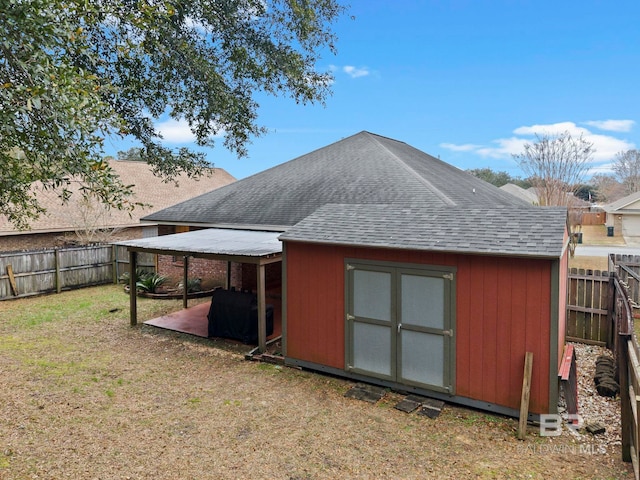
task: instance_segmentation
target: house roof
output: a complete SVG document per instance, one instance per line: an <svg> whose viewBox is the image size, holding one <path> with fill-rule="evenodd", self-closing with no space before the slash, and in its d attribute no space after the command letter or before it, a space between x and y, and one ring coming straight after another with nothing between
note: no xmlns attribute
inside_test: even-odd
<svg viewBox="0 0 640 480"><path fill-rule="evenodd" d="M400 206L425 205L442 208L463 208L526 205L523 201L459 169L402 142L367 132L361 132L330 145L236 182L144 217L143 221L266 230L285 230L301 221L326 204L379 204Z"/></svg>
<svg viewBox="0 0 640 480"><path fill-rule="evenodd" d="M530 204L538 204L538 198L537 194L533 188L525 189L519 186L514 184L508 183L498 188L504 191L509 193L525 201Z"/></svg>
<svg viewBox="0 0 640 480"><path fill-rule="evenodd" d="M606 212L615 212L621 210L630 205L640 200L640 190L624 197L616 201L602 207Z"/></svg>
<svg viewBox="0 0 640 480"><path fill-rule="evenodd" d="M564 207L511 207L500 206L490 209L475 207L464 208L456 207L443 209L408 207L404 208L392 205L363 205L327 204L278 237L283 241L294 241L326 244L408 249L478 254L552 258L561 258L565 245L565 232L568 210Z"/></svg>
<svg viewBox="0 0 640 480"><path fill-rule="evenodd" d="M19 231L4 216L0 216L0 235L39 233L67 231L84 227L82 215L100 216L100 227L119 227L138 226L141 217L162 209L174 204L234 182L234 178L223 169L213 168L210 175L206 175L197 180L189 178L185 175L178 176L175 182L166 182L154 175L149 165L143 162L110 160L109 164L126 184L133 184L133 201L149 205L148 207L137 207L131 212L114 209L107 210L95 205L88 207L82 203L80 195L73 195L67 204L63 204L55 191L39 191L37 195L40 202L48 211L38 219L31 221L31 229L27 231ZM73 184L71 190L78 191L80 184Z"/></svg>

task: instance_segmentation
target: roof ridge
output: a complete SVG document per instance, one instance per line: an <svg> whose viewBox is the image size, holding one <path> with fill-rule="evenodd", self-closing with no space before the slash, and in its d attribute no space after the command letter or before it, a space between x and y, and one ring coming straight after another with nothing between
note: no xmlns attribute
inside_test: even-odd
<svg viewBox="0 0 640 480"><path fill-rule="evenodd" d="M395 160L401 166L415 178L422 183L427 187L434 193L446 204L450 206L457 206L457 204L450 198L428 180L417 172L388 148L381 142L376 138L374 138L377 144L387 151ZM403 142L397 142L407 145L409 145Z"/></svg>

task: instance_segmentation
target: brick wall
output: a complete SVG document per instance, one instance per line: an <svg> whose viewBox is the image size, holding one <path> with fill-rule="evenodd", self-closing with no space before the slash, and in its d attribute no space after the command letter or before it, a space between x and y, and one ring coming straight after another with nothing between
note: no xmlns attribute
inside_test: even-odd
<svg viewBox="0 0 640 480"><path fill-rule="evenodd" d="M189 258L188 265L189 265L188 278L201 278L204 288L210 288L216 286L226 286L227 265L226 261L211 260L198 258ZM158 255L158 272L163 275L170 277L172 284L176 284L182 281L184 265L182 257L176 257L165 255ZM231 286L238 288L242 288L241 281L242 275L241 264L231 263Z"/></svg>
<svg viewBox="0 0 640 480"><path fill-rule="evenodd" d="M265 266L265 280L266 288L269 290L279 289L282 284L282 263L280 262L269 264ZM242 288L251 290L255 292L257 289L257 266L253 264L242 264Z"/></svg>

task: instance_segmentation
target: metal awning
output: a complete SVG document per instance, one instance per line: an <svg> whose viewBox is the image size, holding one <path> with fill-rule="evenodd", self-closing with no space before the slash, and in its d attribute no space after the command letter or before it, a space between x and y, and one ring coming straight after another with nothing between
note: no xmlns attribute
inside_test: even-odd
<svg viewBox="0 0 640 480"><path fill-rule="evenodd" d="M265 265L282 260L282 244L278 238L281 232L271 232L225 229L205 229L176 234L134 240L122 241L115 243L129 248L130 268L133 273L136 269L138 251L165 255L180 256L184 257L184 285L187 285L188 257L194 257L212 259L230 262L257 264L258 332L259 350L264 353L266 346L266 313L265 284ZM133 327L137 324L137 295L130 294L130 322ZM135 275L130 275L130 292L136 292ZM187 292L185 288L182 305L187 309Z"/></svg>
<svg viewBox="0 0 640 480"><path fill-rule="evenodd" d="M209 258L247 263L263 263L267 260L274 257L280 257L282 253L282 244L277 238L283 232L271 232L225 229L205 229L169 235L117 242L117 245L127 246L130 251L155 253L165 255L181 256L186 255L203 258Z"/></svg>

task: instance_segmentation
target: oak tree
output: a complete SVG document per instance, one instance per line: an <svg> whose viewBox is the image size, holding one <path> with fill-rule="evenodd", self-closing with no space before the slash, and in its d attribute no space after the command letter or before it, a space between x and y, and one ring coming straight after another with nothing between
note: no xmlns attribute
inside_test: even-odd
<svg viewBox="0 0 640 480"><path fill-rule="evenodd" d="M250 139L265 132L258 122L257 94L285 95L300 103L323 102L330 91L331 77L316 66L323 53L335 53L335 36L331 26L345 11L335 0L27 0L4 0L0 25L0 213L22 228L43 211L37 199L37 189L57 189L63 199L70 195L69 184L80 181L83 191L111 207L130 208L130 188L103 162L103 144L106 138L130 136L139 144L141 158L152 166L155 173L170 178L182 173L198 176L208 164L203 155L184 148L173 150L164 146L153 122L166 114L187 121L199 145L212 147L217 136L224 146L239 156L245 156Z"/></svg>

